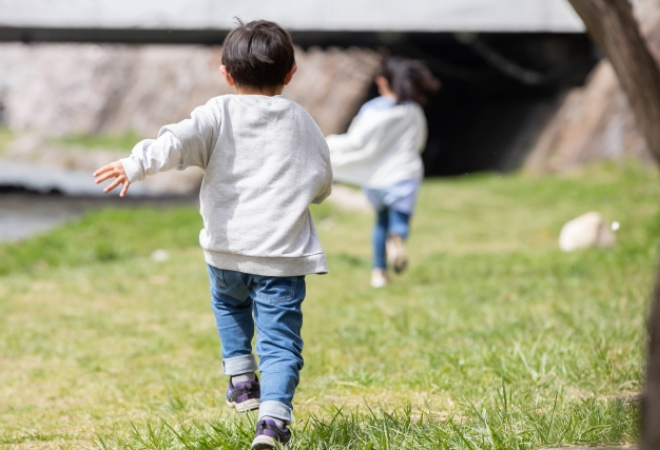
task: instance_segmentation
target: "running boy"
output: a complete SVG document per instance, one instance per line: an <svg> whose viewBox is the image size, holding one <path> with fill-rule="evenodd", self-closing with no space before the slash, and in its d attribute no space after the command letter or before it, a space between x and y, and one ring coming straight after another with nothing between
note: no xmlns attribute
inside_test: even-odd
<svg viewBox="0 0 660 450"><path fill-rule="evenodd" d="M120 196L125 195L131 183L161 171L197 165L205 170L200 193L200 210L204 224L200 237L211 282L212 305L220 338L224 372L230 376L226 402L240 412L260 408L252 449L270 449L291 440L287 425L292 421L292 400L303 364L301 331L302 321L301 305L305 296L305 274L328 273L326 259L308 209L309 203L320 203L331 193L332 175L327 144L319 128L302 107L280 95L296 71L292 41L288 32L275 23L261 20L240 25L225 38L220 71L236 94L216 97L194 110L190 119L163 127L155 140L143 140L134 147L131 156L103 167L94 173L97 183L114 177L114 181L103 191L107 193L122 184ZM258 366L251 346L255 325L257 330L256 350L260 358ZM255 372L261 371L261 383Z"/></svg>

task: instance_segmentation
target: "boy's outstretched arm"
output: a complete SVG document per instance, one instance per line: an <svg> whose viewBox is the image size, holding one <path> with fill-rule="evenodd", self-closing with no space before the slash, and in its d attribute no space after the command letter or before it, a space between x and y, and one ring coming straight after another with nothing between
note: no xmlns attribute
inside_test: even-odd
<svg viewBox="0 0 660 450"><path fill-rule="evenodd" d="M215 111L211 104L212 100L206 105L196 108L192 113L190 118L175 124L168 125L160 129L157 139L146 139L136 144L132 151L130 156L102 167L93 173L97 184L111 178L115 178L113 182L103 190L106 194L121 185L120 197L124 197L130 186L131 182L143 180L146 176L173 169L183 169L193 165L205 168L210 157L216 136L214 125L219 122L215 116Z"/></svg>
<svg viewBox="0 0 660 450"><path fill-rule="evenodd" d="M104 193L107 193L113 190L121 184L122 186L119 196L124 197L127 192L130 185L130 182L126 173L124 167L120 161L116 161L114 162L102 167L92 174L96 178L95 182L98 184L110 178L116 178L108 187L104 188Z"/></svg>

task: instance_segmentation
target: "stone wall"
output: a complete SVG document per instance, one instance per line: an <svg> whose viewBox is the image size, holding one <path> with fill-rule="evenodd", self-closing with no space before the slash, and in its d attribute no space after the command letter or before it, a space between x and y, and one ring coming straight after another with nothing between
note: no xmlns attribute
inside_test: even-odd
<svg viewBox="0 0 660 450"><path fill-rule="evenodd" d="M187 118L194 107L204 103L211 97L232 92L218 73L221 55L221 47L158 45L137 46L82 44L11 44L0 44L0 101L4 108L3 119L13 131L37 133L44 136L61 136L73 134L120 133L132 130L142 136L154 136L162 125ZM380 64L380 56L375 52L357 48L345 50L333 49L323 50L313 48L307 51L297 49L296 58L299 69L291 84L285 88L284 94L307 109L325 134L342 132L359 107Z"/></svg>
<svg viewBox="0 0 660 450"><path fill-rule="evenodd" d="M574 89L567 94L553 119L546 126L528 158L525 165L528 170L535 172L559 172L566 171L586 163L603 160L623 160L629 158L637 158L646 161L653 161L644 140L635 123L635 119L611 65L607 60L603 60L596 66L584 87ZM635 4L635 12L650 48L657 61L660 61L660 0L638 0Z"/></svg>

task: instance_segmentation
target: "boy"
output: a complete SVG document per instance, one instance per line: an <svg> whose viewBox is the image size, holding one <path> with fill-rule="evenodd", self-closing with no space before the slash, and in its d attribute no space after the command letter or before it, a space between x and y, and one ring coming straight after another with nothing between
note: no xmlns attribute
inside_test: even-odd
<svg viewBox="0 0 660 450"><path fill-rule="evenodd" d="M94 173L97 183L114 178L104 192L109 192L121 184L121 197L125 195L131 183L160 171L197 165L205 169L200 194L200 210L204 224L200 237L211 282L212 305L221 342L224 372L230 376L226 402L240 412L260 408L252 449L270 449L289 442L290 432L287 427L292 421L292 399L303 363L301 331L302 321L301 305L305 295L305 274L327 273L327 263L308 209L309 203L320 203L330 194L332 179L328 147L322 134L313 120L299 105L280 95L296 71L293 45L289 34L275 23L261 20L240 25L225 38L220 70L229 85L235 88L236 94L216 97L194 110L190 119L163 127L155 140L143 140L134 147L131 156L103 167ZM258 367L250 345L257 325L256 349L261 361ZM256 374L257 368L261 373L261 383Z"/></svg>

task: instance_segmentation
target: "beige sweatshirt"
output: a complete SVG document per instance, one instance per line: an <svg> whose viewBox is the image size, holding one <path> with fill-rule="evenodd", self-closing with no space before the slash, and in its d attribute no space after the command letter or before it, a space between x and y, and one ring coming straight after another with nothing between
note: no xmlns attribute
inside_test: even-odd
<svg viewBox="0 0 660 450"><path fill-rule="evenodd" d="M205 171L200 193L200 210L204 224L199 240L204 250L206 262L214 267L259 275L289 276L328 272L327 263L308 208L311 203L320 203L330 194L333 178L326 141L314 121L300 105L281 96L239 95L226 95L212 99L192 112L191 118L162 128L157 138L142 141L135 146L130 157L121 160L131 182L144 179L147 175L176 168L180 170L192 165L202 167Z"/></svg>

